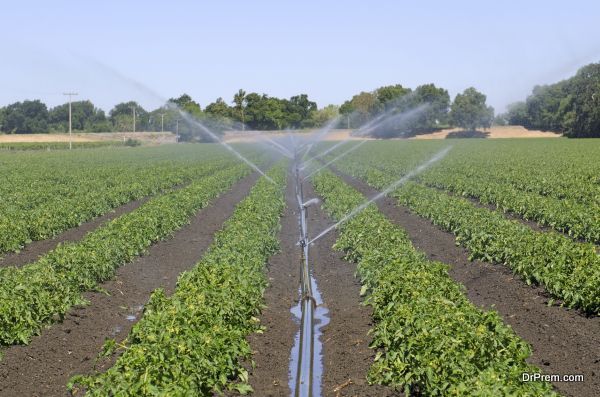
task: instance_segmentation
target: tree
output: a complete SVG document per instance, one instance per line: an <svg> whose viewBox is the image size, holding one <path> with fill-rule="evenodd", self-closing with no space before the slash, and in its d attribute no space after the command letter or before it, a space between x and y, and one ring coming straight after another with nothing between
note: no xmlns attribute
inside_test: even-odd
<svg viewBox="0 0 600 397"><path fill-rule="evenodd" d="M202 112L201 106L196 102L187 94L183 94L177 98L171 98L168 102L176 105L179 109L188 113L194 116L201 116Z"/></svg>
<svg viewBox="0 0 600 397"><path fill-rule="evenodd" d="M569 89L570 97L563 99L559 108L562 109L564 127L567 136L572 137L600 137L600 63L588 65L580 69L577 73L571 80Z"/></svg>
<svg viewBox="0 0 600 397"><path fill-rule="evenodd" d="M48 133L48 111L46 105L39 100L27 101L13 103L7 106L3 109L2 131L9 133Z"/></svg>
<svg viewBox="0 0 600 397"><path fill-rule="evenodd" d="M210 114L214 116L225 118L229 118L231 115L231 109L220 96L216 101L206 106L205 112Z"/></svg>
<svg viewBox="0 0 600 397"><path fill-rule="evenodd" d="M237 111L232 114L236 116L237 120L242 123L242 128L245 129L245 123L244 110L246 103L246 93L243 89L239 89L237 93L234 95L233 102L235 105L235 110Z"/></svg>
<svg viewBox="0 0 600 397"><path fill-rule="evenodd" d="M72 124L73 130L86 131L90 131L108 128L104 111L95 107L90 100L82 101L72 102ZM52 130L64 132L68 131L69 105L70 104L66 103L55 107L49 111L49 123Z"/></svg>
<svg viewBox="0 0 600 397"><path fill-rule="evenodd" d="M475 89L471 87L464 90L462 94L457 94L454 101L451 106L450 117L454 124L466 130L473 131L480 127L486 128L490 127L494 117L494 113L493 108L486 106L486 96Z"/></svg>
<svg viewBox="0 0 600 397"><path fill-rule="evenodd" d="M317 104L314 102L309 100L307 94L301 94L296 96L292 96L289 101L285 101L287 116L287 126L294 128L304 127L309 121L313 112L317 111Z"/></svg>
<svg viewBox="0 0 600 397"><path fill-rule="evenodd" d="M143 130L147 127L149 119L148 113L135 101L126 102L117 104L109 113L109 117L115 131L133 131L133 110L135 107L136 126L136 130L139 131Z"/></svg>
<svg viewBox="0 0 600 397"><path fill-rule="evenodd" d="M374 93L368 92L361 92L360 94L354 95L350 101L346 101L340 108L340 113L346 117L350 127L353 128L357 128L365 124L381 111L382 106Z"/></svg>
<svg viewBox="0 0 600 397"><path fill-rule="evenodd" d="M399 84L395 85L385 86L379 88L375 91L375 95L377 99L383 106L387 110L391 109L396 108L404 110L406 108L406 104L401 100L413 91L409 88L406 88Z"/></svg>
<svg viewBox="0 0 600 397"><path fill-rule="evenodd" d="M335 105L331 104L319 109L311 113L311 117L307 121L306 125L310 127L321 127L328 123L329 121L334 119L334 118L338 117L339 113L339 107Z"/></svg>
<svg viewBox="0 0 600 397"><path fill-rule="evenodd" d="M525 101L507 112L507 119L511 124L522 125L529 129L537 129L562 133L569 137L600 137L600 63L584 66L571 78L549 85L535 87Z"/></svg>
<svg viewBox="0 0 600 397"><path fill-rule="evenodd" d="M417 87L409 99L408 106L413 109L419 109L413 120L409 129L413 132L433 132L448 122L448 113L450 105L450 98L447 90L437 87L433 84L427 84Z"/></svg>

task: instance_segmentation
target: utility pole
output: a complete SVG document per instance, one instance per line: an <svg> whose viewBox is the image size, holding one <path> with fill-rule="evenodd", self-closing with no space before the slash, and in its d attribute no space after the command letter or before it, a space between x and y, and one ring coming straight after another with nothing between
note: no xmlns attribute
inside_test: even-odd
<svg viewBox="0 0 600 397"><path fill-rule="evenodd" d="M179 134L179 119L176 119L176 136L180 135Z"/></svg>
<svg viewBox="0 0 600 397"><path fill-rule="evenodd" d="M347 117L347 129L350 129L350 118L348 114Z"/></svg>
<svg viewBox="0 0 600 397"><path fill-rule="evenodd" d="M161 132L164 132L164 113L161 113Z"/></svg>
<svg viewBox="0 0 600 397"><path fill-rule="evenodd" d="M134 106L131 107L133 114L133 131L135 134L136 120L136 107Z"/></svg>
<svg viewBox="0 0 600 397"><path fill-rule="evenodd" d="M68 93L64 93L62 94L69 97L69 148L71 151L72 147L72 96L76 96L79 93L69 92Z"/></svg>

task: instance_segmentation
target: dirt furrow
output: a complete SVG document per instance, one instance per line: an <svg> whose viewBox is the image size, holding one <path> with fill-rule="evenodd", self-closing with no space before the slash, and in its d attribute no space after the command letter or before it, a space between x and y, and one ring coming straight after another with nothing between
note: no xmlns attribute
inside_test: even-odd
<svg viewBox="0 0 600 397"><path fill-rule="evenodd" d="M357 266L342 259L343 254L332 248L338 237L338 231L334 230L317 241L310 248L311 263L314 276L322 296L324 304L329 311L330 323L324 327L322 336L323 348L324 372L322 376L322 392L324 397L355 396L367 397L372 396L382 397L400 395L387 387L367 384L366 378L368 371L374 360L376 352L368 347L372 339L368 333L372 326L372 309L361 304L360 290L361 286L359 280L354 276ZM318 206L311 206L308 211L308 220L309 236L314 236L335 222ZM312 186L306 182L303 187L306 200L317 196Z"/></svg>
<svg viewBox="0 0 600 397"><path fill-rule="evenodd" d="M527 285L509 269L502 265L469 260L467 251L456 244L454 236L440 229L429 221L414 214L407 208L399 205L395 199L386 197L376 202L380 211L406 231L415 247L427 254L429 259L443 262L450 265L450 277L465 286L467 295L472 302L482 308L496 310L518 335L531 344L533 353L529 361L539 367L547 374L584 374L584 382L557 382L553 384L564 395L583 397L597 396L600 392L600 317L585 317L576 311L556 306L548 306L548 294L540 287ZM334 169L336 173L352 186L369 198L379 192L361 181Z"/></svg>
<svg viewBox="0 0 600 397"><path fill-rule="evenodd" d="M40 257L57 247L59 243L80 240L89 232L99 227L103 224L120 216L136 209L146 202L151 197L146 197L141 199L129 202L114 209L102 215L80 225L67 230L49 239L34 241L28 244L19 252L6 254L4 257L0 258L0 267L13 266L19 267L31 262L35 261Z"/></svg>
<svg viewBox="0 0 600 397"><path fill-rule="evenodd" d="M119 268L114 279L100 286L109 293L91 292L83 295L91 302L87 306L73 308L61 323L57 323L46 329L27 346L12 346L3 351L4 356L0 363L0 396L67 396L66 384L72 375L89 373L96 369L106 369L114 360L101 360L96 364L95 360L106 338L114 338L118 341L123 340L140 317L142 308L153 290L162 286L168 294L173 291L179 274L193 266L213 240L213 235L232 214L236 204L246 196L258 178L255 173L239 181L230 191L224 193L191 219L191 223L176 232L172 238L153 244L145 255L131 263Z"/></svg>
<svg viewBox="0 0 600 397"><path fill-rule="evenodd" d="M298 324L294 322L290 309L297 304L298 295L297 291L300 284L300 250L297 245L298 239L298 215L296 209L294 187L291 181L292 176L288 174L288 184L286 190L286 209L281 219L281 229L278 236L280 243L280 252L273 256L268 263L267 276L269 280L269 286L264 293L265 307L262 311L260 317L261 325L266 328L263 334L252 333L248 338L253 351L254 368L249 368L250 376L249 381L254 390L253 395L268 397L274 396L289 397L290 391L288 384L289 375L288 371L290 354L294 341L294 337L298 329Z"/></svg>

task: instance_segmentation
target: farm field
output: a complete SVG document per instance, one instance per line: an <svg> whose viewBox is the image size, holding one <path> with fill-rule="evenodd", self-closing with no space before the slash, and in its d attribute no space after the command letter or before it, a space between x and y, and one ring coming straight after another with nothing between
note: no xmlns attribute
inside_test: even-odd
<svg viewBox="0 0 600 397"><path fill-rule="evenodd" d="M310 146L303 159L313 158L302 171L298 143L283 135L274 146L236 143L234 148L266 173L262 175L218 144L185 144L150 147L102 147L71 151L57 150L0 151L0 396L23 395L65 396L240 395L289 396L298 386L294 363L300 329L296 308L308 297L298 292L305 281L300 269L306 245L315 307L317 394L338 396L451 395L483 395L596 396L600 385L600 139L369 140L349 153L357 140L323 142ZM583 382L522 381L522 373L583 375ZM308 224L308 240L299 244L299 221ZM299 208L298 188L307 203ZM382 192L381 198L366 206L366 201Z"/></svg>

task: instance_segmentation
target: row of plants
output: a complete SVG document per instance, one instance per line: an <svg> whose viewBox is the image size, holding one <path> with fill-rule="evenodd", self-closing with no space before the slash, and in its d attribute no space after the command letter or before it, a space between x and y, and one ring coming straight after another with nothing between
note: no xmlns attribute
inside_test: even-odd
<svg viewBox="0 0 600 397"><path fill-rule="evenodd" d="M470 169L465 173L460 174L448 168L438 167L417 178L419 181L429 186L437 187L464 196L475 198L485 204L491 204L505 212L511 212L519 215L528 220L532 220L579 239L595 243L600 243L600 206L593 204L583 204L566 198L560 199L520 190L510 184L500 183L492 180L486 175L479 174L476 168Z"/></svg>
<svg viewBox="0 0 600 397"><path fill-rule="evenodd" d="M177 185L184 184L233 163L234 158L221 149L208 144L207 147L170 148L143 148L128 150L103 149L55 153L15 153L0 155L0 169L3 179L0 189L0 254L20 250L29 242L49 238L69 228L77 226L118 206L159 192Z"/></svg>
<svg viewBox="0 0 600 397"><path fill-rule="evenodd" d="M33 336L39 333L42 327L62 317L73 305L86 304L80 293L97 288L99 283L113 277L115 270L143 253L151 244L167 237L187 223L192 215L206 206L221 193L231 188L234 183L250 172L249 167L239 164L221 170L194 182L182 189L171 191L153 198L135 210L119 217L90 232L80 241L61 244L35 262L21 268L11 267L0 268L0 344L8 345L29 342Z"/></svg>
<svg viewBox="0 0 600 397"><path fill-rule="evenodd" d="M600 242L600 177L599 144L592 142L586 146L560 140L522 141L484 143L461 142L454 144L449 154L436 166L432 167L416 178L427 185L447 190L457 194L477 199L483 203L495 205L504 212L511 212L527 220L532 220L578 239L595 243ZM371 167L401 176L413 169L447 144L443 143L393 143L383 146L378 143L365 145L352 157Z"/></svg>
<svg viewBox="0 0 600 397"><path fill-rule="evenodd" d="M435 224L456 236L457 243L466 247L470 254L471 259L479 259L490 262L505 264L529 284L533 283L540 284L556 298L561 299L566 306L580 309L590 314L600 314L600 257L594 244L577 242L559 233L551 231L545 232L535 231L519 222L505 218L501 213L477 206L467 199L455 196L451 196L444 192L413 182L409 182L389 195L398 199L400 204L406 206L419 215L429 219ZM354 176L364 180L373 187L380 189L387 187L398 178L394 172L387 172L354 163L352 167L344 168Z"/></svg>
<svg viewBox="0 0 600 397"><path fill-rule="evenodd" d="M276 183L274 184L263 177L253 188L249 196L239 203L233 215L216 235L213 243L198 264L192 269L181 274L174 293L167 297L162 289L157 289L152 295L139 322L135 325L125 342L120 346L122 354L107 372L86 376L75 376L68 385L72 391L85 389L88 396L211 396L216 392L234 389L244 394L252 389L247 383L248 375L240 363L252 354L246 336L261 329L257 317L263 304L263 293L267 285L264 267L268 259L278 248L277 232L280 227L279 219L285 205L284 190L286 175L286 164L279 164L267 173Z"/></svg>
<svg viewBox="0 0 600 397"><path fill-rule="evenodd" d="M530 346L516 335L495 311L483 311L472 304L465 295L463 286L454 282L448 275L448 266L442 263L428 260L425 255L414 248L404 230L393 224L371 205L342 225L335 248L344 251L347 259L358 264L357 272L363 285L361 293L368 295L364 302L373 308L374 325L372 347L379 350L368 376L370 382L389 385L403 389L406 395L451 396L475 395L480 396L537 395L551 396L556 395L550 384L543 382L521 382L521 374L541 371L525 362L532 352ZM314 188L324 200L325 209L338 220L365 201L364 197L327 170L313 177Z"/></svg>

